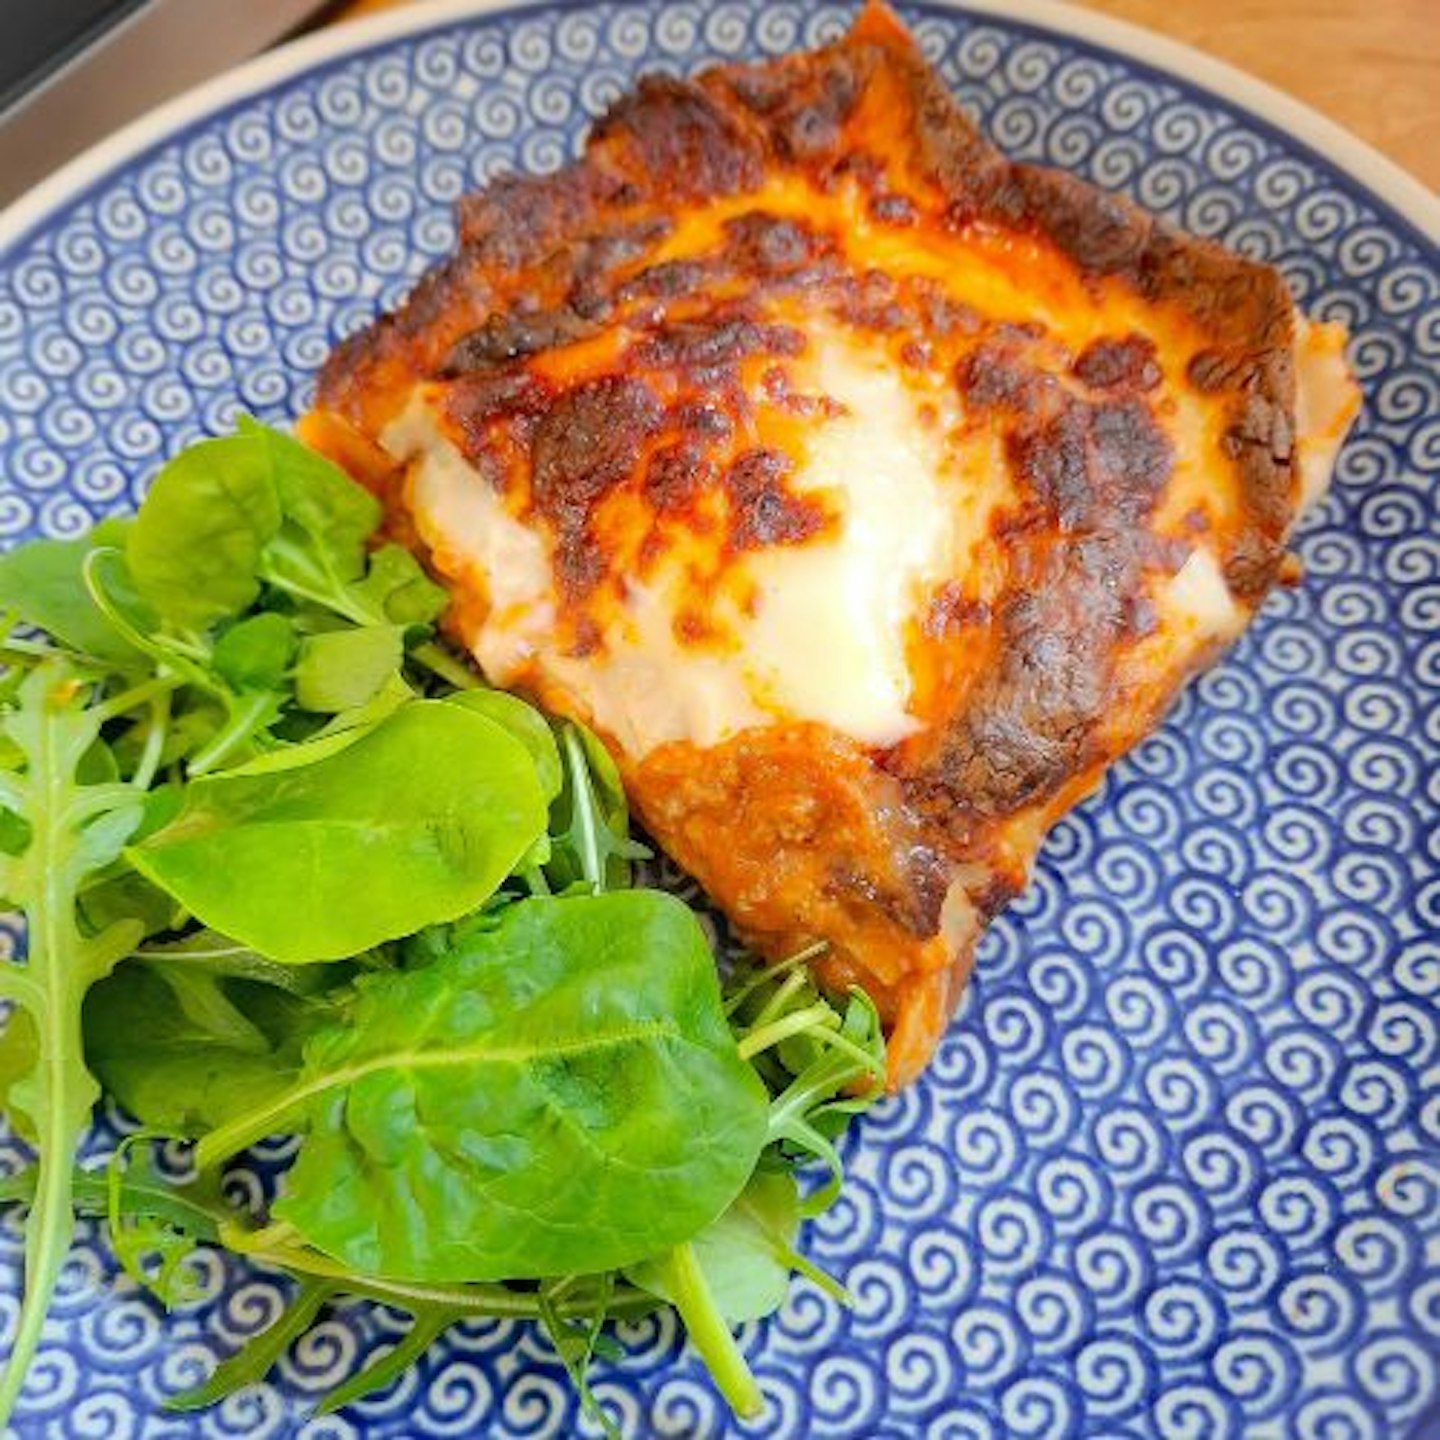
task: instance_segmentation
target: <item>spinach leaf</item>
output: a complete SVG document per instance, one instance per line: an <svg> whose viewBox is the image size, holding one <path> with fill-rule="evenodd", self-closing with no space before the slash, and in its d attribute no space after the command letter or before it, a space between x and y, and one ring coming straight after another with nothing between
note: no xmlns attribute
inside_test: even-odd
<svg viewBox="0 0 1440 1440"><path fill-rule="evenodd" d="M218 621L242 613L257 599L260 587L257 571L262 553L281 528L282 514L268 453L252 436L242 435L193 444L170 461L156 477L130 531L125 552L130 574L139 593L164 619L182 631L204 631Z"/></svg>
<svg viewBox="0 0 1440 1440"><path fill-rule="evenodd" d="M304 765L292 750L289 768L192 782L175 820L125 853L132 864L205 924L276 960L298 962L344 958L425 926L457 918L485 901L544 830L545 806L532 763L521 744L485 718L441 702L420 701L406 706L337 752L325 740L323 757Z"/></svg>
<svg viewBox="0 0 1440 1440"><path fill-rule="evenodd" d="M302 642L294 676L296 701L303 708L316 713L335 714L367 705L398 672L403 659L403 628L395 625L376 625L333 630L306 637Z"/></svg>
<svg viewBox="0 0 1440 1440"><path fill-rule="evenodd" d="M379 504L332 463L284 434L242 416L238 435L194 444L170 461L155 479L130 532L125 554L139 594L180 631L202 632L220 620L241 614L257 600L262 579L329 607L344 606L344 589L365 575L365 543L379 521ZM386 619L384 611L350 605L357 623Z"/></svg>
<svg viewBox="0 0 1440 1440"><path fill-rule="evenodd" d="M31 541L0 556L0 613L11 612L25 623L45 631L62 644L85 655L128 668L145 662L143 656L92 601L82 578L86 558L95 548L122 545L131 522L107 519L80 538L66 541L42 539Z"/></svg>
<svg viewBox="0 0 1440 1440"><path fill-rule="evenodd" d="M89 993L84 1012L86 1059L108 1092L147 1126L188 1136L222 1124L265 1104L295 1082L306 1037L334 1018L325 987L341 985L351 973L350 966L280 967L207 931L176 945L151 948L126 962Z"/></svg>
<svg viewBox="0 0 1440 1440"><path fill-rule="evenodd" d="M117 873L104 873L81 891L77 899L78 912L84 928L91 933L98 933L117 921L135 922L140 926L142 937L181 926L187 917L171 897L127 866L113 867Z"/></svg>
<svg viewBox="0 0 1440 1440"><path fill-rule="evenodd" d="M401 708L413 702L417 696L401 673L391 673L383 681L378 689L363 704L336 713L314 735L311 744L343 735L353 738L373 728Z"/></svg>
<svg viewBox="0 0 1440 1440"><path fill-rule="evenodd" d="M346 1023L318 1035L306 1048L304 1072L289 1094L201 1140L196 1159L204 1168L278 1129L300 1128L307 1132L275 1215L317 1249L359 1271L396 1278L482 1280L595 1272L635 1262L699 1231L723 1210L747 1182L766 1136L766 1096L725 1024L711 955L698 921L681 902L658 892L636 891L604 896L522 901L455 934L455 949L420 969L364 979Z"/></svg>
<svg viewBox="0 0 1440 1440"><path fill-rule="evenodd" d="M299 1054L278 1058L257 1030L246 1034L241 1044L186 1015L170 986L147 967L128 962L93 990L83 1012L87 1061L107 1092L144 1124L188 1135L213 1127L284 1090L298 1069ZM215 989L216 1008L229 1002Z"/></svg>
<svg viewBox="0 0 1440 1440"><path fill-rule="evenodd" d="M7 808L0 807L0 853L13 856L21 854L29 844L32 832L28 823L19 815ZM18 764L14 768L21 768ZM5 766L0 768L13 768Z"/></svg>
<svg viewBox="0 0 1440 1440"><path fill-rule="evenodd" d="M479 713L507 730L524 745L535 766L541 789L548 803L559 795L564 779L559 752L553 731L539 711L516 696L500 690L476 688L445 697L448 703Z"/></svg>

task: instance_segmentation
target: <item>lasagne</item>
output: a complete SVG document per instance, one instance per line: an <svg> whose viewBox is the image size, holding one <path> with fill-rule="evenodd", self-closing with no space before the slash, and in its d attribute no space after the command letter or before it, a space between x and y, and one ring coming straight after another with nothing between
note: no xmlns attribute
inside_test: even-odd
<svg viewBox="0 0 1440 1440"><path fill-rule="evenodd" d="M1285 543L1300 510L1320 492L1357 403L1338 328L1305 321L1276 271L1191 237L1065 174L1009 162L978 133L888 9L872 3L839 43L776 61L643 80L594 127L581 157L555 175L505 178L461 204L459 244L400 307L336 349L302 433L383 497L390 531L413 544L454 595L449 624L490 680L592 725L614 753L641 821L760 953L775 959L822 940L821 979L871 994L889 1028L892 1084L913 1078L938 1043L986 922L1021 888L1048 828L1096 786L1107 766L1156 726L1181 685L1238 637L1271 587L1298 575Z"/></svg>

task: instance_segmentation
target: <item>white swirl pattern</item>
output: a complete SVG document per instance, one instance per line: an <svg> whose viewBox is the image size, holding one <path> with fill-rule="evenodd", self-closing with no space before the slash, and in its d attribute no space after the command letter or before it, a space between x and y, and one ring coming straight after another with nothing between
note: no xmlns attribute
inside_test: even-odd
<svg viewBox="0 0 1440 1440"><path fill-rule="evenodd" d="M1302 532L1311 585L1272 600L1258 629L1051 839L1032 889L989 934L967 999L927 1081L881 1109L850 1145L851 1188L809 1241L816 1260L849 1280L856 1304L844 1311L801 1285L778 1318L743 1334L770 1406L753 1426L730 1423L665 1318L625 1327L629 1359L601 1369L596 1392L636 1435L867 1437L1401 1435L1435 1423L1440 1332L1439 834L1440 412L1440 289L1433 252L1338 171L1227 105L1088 46L922 4L906 8L922 45L963 100L1016 155L1062 165L1283 267L1307 305L1348 322L1369 402L1329 498ZM770 53L838 35L846 7L796 3L612 3L445 25L315 69L202 121L120 169L23 240L0 267L0 537L69 533L132 504L163 456L247 408L271 419L295 414L329 345L402 292L452 241L451 203L506 168L551 169L573 153L583 125L643 69ZM511 1324L464 1324L392 1390L320 1423L304 1412L339 1376L398 1333L395 1316L346 1305L294 1350L271 1382L198 1417L165 1417L156 1407L275 1314L285 1287L212 1255L196 1269L198 1298L165 1320L117 1279L113 1258L85 1224L16 1427L19 1436L555 1436L592 1433L553 1356L532 1330ZM0 1224L0 1344L13 1323L18 1229ZM18 1162L18 1143L0 1136L0 1164ZM239 1176L236 1196L258 1194L262 1178Z"/></svg>

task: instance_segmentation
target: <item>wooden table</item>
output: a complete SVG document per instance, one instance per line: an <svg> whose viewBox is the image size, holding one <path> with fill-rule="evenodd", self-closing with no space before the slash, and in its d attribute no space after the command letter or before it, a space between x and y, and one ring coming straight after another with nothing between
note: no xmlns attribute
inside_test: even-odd
<svg viewBox="0 0 1440 1440"><path fill-rule="evenodd" d="M1440 0L1087 0L1091 7L1196 46L1294 95L1375 146L1430 187L1440 191ZM385 9L410 0L350 0L335 13L335 21Z"/></svg>

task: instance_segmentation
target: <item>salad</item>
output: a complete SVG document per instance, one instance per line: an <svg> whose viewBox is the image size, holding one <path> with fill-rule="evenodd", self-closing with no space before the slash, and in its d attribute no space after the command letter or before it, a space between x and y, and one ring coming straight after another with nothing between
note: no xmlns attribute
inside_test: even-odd
<svg viewBox="0 0 1440 1440"><path fill-rule="evenodd" d="M409 1313L409 1332L322 1401L330 1411L390 1384L452 1324L476 1316L529 1317L544 1328L596 1423L615 1430L586 1383L591 1361L617 1352L606 1323L673 1306L727 1401L744 1415L762 1403L731 1328L777 1309L797 1274L842 1300L844 1291L796 1251L801 1221L832 1203L843 1182L836 1140L881 1088L885 1060L877 1015L862 994L831 1000L810 981L807 952L780 966L739 965L722 978L698 918L676 897L635 884L626 800L611 758L593 735L490 688L436 636L445 598L406 549L376 539L379 505L341 471L284 434L243 419L235 435L194 444L163 468L134 519L105 521L80 539L35 541L0 558L0 898L27 921L23 952L0 965L0 1106L36 1159L0 1182L0 1202L25 1207L25 1293L0 1383L0 1426L16 1408L79 1212L103 1218L123 1269L170 1307L194 1292L187 1261L197 1246L218 1246L294 1279L290 1308L169 1407L200 1408L263 1376L333 1300L365 1297ZM298 1136L289 1165L259 1201L229 1170L253 1143L278 1135ZM76 1157L102 1093L138 1122L99 1168L80 1168ZM178 1180L159 1158L162 1140L189 1162Z"/></svg>

